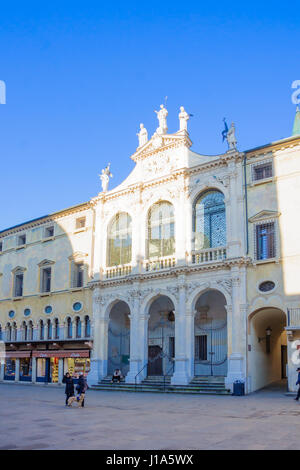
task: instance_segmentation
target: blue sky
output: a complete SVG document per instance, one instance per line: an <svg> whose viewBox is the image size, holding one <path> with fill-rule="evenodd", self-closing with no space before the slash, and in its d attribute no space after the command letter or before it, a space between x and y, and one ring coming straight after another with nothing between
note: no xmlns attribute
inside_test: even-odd
<svg viewBox="0 0 300 470"><path fill-rule="evenodd" d="M0 36L1 50L0 80L4 80L7 87L7 104L0 105L1 207L0 229L89 200L101 190L98 175L107 162L111 162L112 180L111 188L119 184L134 166L129 157L136 149L139 123L143 122L151 135L157 126L155 111L168 95L168 121L169 133L178 130L178 112L181 105L194 115L188 123L194 151L211 155L224 152L227 146L222 143L223 117L235 122L239 149L243 150L291 135L295 107L291 101L291 82L300 78L299 61L300 40L299 9L294 2L258 1L247 2L151 1L78 2L74 1L47 2L21 1L1 2Z"/></svg>

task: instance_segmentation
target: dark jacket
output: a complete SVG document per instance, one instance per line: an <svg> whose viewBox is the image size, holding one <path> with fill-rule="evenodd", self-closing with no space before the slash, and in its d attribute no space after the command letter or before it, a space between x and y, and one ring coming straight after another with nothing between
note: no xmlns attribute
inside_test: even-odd
<svg viewBox="0 0 300 470"><path fill-rule="evenodd" d="M85 393L87 389L88 388L87 383L84 377L82 376L80 376L78 382L78 386L77 384L76 390L77 390L79 394Z"/></svg>
<svg viewBox="0 0 300 470"><path fill-rule="evenodd" d="M296 385L300 385L300 371L298 374L298 379L296 383Z"/></svg>
<svg viewBox="0 0 300 470"><path fill-rule="evenodd" d="M74 382L72 378L73 377L68 377L64 376L63 381L66 385L65 390L65 394L72 396L74 396L75 393L74 388Z"/></svg>

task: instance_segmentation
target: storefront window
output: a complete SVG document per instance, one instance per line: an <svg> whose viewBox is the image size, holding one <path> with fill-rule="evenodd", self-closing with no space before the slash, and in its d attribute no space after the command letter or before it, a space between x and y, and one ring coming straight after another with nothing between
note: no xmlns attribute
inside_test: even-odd
<svg viewBox="0 0 300 470"><path fill-rule="evenodd" d="M12 359L6 359L5 363L4 378L6 380L15 380L15 375L16 359L14 358Z"/></svg>
<svg viewBox="0 0 300 470"><path fill-rule="evenodd" d="M21 359L20 360L20 381L31 381L32 377L32 363L31 358L23 358Z"/></svg>
<svg viewBox="0 0 300 470"><path fill-rule="evenodd" d="M58 369L59 359L57 358L50 358L50 379L52 383L57 383L58 381Z"/></svg>
<svg viewBox="0 0 300 470"><path fill-rule="evenodd" d="M46 359L44 358L38 358L37 361L37 382L46 382L46 364L47 366Z"/></svg>
<svg viewBox="0 0 300 470"><path fill-rule="evenodd" d="M88 374L90 370L90 359L86 358L65 358L64 361L64 373L68 372L74 376L75 377L79 377L79 375L84 374Z"/></svg>

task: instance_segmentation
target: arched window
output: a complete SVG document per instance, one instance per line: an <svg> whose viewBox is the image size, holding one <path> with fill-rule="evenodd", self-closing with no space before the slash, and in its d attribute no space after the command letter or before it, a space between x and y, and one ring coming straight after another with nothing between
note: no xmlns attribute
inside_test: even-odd
<svg viewBox="0 0 300 470"><path fill-rule="evenodd" d="M33 325L32 321L29 321L28 330L28 340L32 340L31 341L33 340Z"/></svg>
<svg viewBox="0 0 300 470"><path fill-rule="evenodd" d="M12 339L12 328L10 323L9 322L6 326L6 341L11 341Z"/></svg>
<svg viewBox="0 0 300 470"><path fill-rule="evenodd" d="M195 235L195 244L194 249L199 250L207 248L213 248L226 245L226 229L225 210L224 195L220 191L214 190L209 190L200 196L197 200L194 206L193 228Z"/></svg>
<svg viewBox="0 0 300 470"><path fill-rule="evenodd" d="M17 341L17 325L15 321L12 326L12 341Z"/></svg>
<svg viewBox="0 0 300 470"><path fill-rule="evenodd" d="M59 339L59 333L60 335L59 326L59 320L56 318L54 321L54 337L55 339Z"/></svg>
<svg viewBox="0 0 300 470"><path fill-rule="evenodd" d="M81 322L80 317L76 317L76 338L81 338Z"/></svg>
<svg viewBox="0 0 300 470"><path fill-rule="evenodd" d="M44 340L44 321L42 320L40 320L40 340Z"/></svg>
<svg viewBox="0 0 300 470"><path fill-rule="evenodd" d="M84 335L86 338L90 337L91 333L90 319L89 316L85 316L85 331Z"/></svg>
<svg viewBox="0 0 300 470"><path fill-rule="evenodd" d="M48 319L47 322L47 338L48 340L52 339L52 323L50 319Z"/></svg>
<svg viewBox="0 0 300 470"><path fill-rule="evenodd" d="M22 332L23 340L26 341L28 340L28 328L26 322L24 321L22 325Z"/></svg>
<svg viewBox="0 0 300 470"><path fill-rule="evenodd" d="M126 264L131 262L132 252L132 238L131 217L126 213L118 213L114 218L110 224L108 228L108 251L107 266L114 266Z"/></svg>
<svg viewBox="0 0 300 470"><path fill-rule="evenodd" d="M72 321L70 317L68 317L67 320L67 338L72 338Z"/></svg>
<svg viewBox="0 0 300 470"><path fill-rule="evenodd" d="M169 256L175 253L175 230L174 209L172 204L165 201L154 204L150 209L148 215L148 258Z"/></svg>

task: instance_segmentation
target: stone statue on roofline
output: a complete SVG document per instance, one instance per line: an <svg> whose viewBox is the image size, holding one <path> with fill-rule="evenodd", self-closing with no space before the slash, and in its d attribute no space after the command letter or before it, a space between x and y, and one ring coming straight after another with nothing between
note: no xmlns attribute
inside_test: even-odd
<svg viewBox="0 0 300 470"><path fill-rule="evenodd" d="M226 139L227 141L229 150L234 149L236 149L237 141L235 135L235 126L233 122L232 122L230 127L229 130L226 121L226 120L225 118L223 119L225 128L223 132L222 131L223 141Z"/></svg>
<svg viewBox="0 0 300 470"><path fill-rule="evenodd" d="M183 106L180 107L179 119L180 127L180 131L184 130L187 131L187 121L189 120L190 116L185 110Z"/></svg>
<svg viewBox="0 0 300 470"><path fill-rule="evenodd" d="M148 139L148 133L142 122L140 125L140 130L137 134L139 141L139 147L141 147L147 143Z"/></svg>
<svg viewBox="0 0 300 470"><path fill-rule="evenodd" d="M113 177L112 173L110 171L110 164L109 162L107 166L104 170L103 168L102 171L101 175L99 175L101 181L102 187L102 191L105 192L108 190L109 179Z"/></svg>
<svg viewBox="0 0 300 470"><path fill-rule="evenodd" d="M168 112L166 108L165 108L163 104L160 105L160 110L158 111L155 110L159 122L159 126L156 130L156 133L162 135L162 134L166 134L168 129L167 124L167 119Z"/></svg>
<svg viewBox="0 0 300 470"><path fill-rule="evenodd" d="M237 141L235 135L235 126L233 122L232 122L230 127L227 133L227 140L229 148L229 150L232 149L236 149Z"/></svg>

